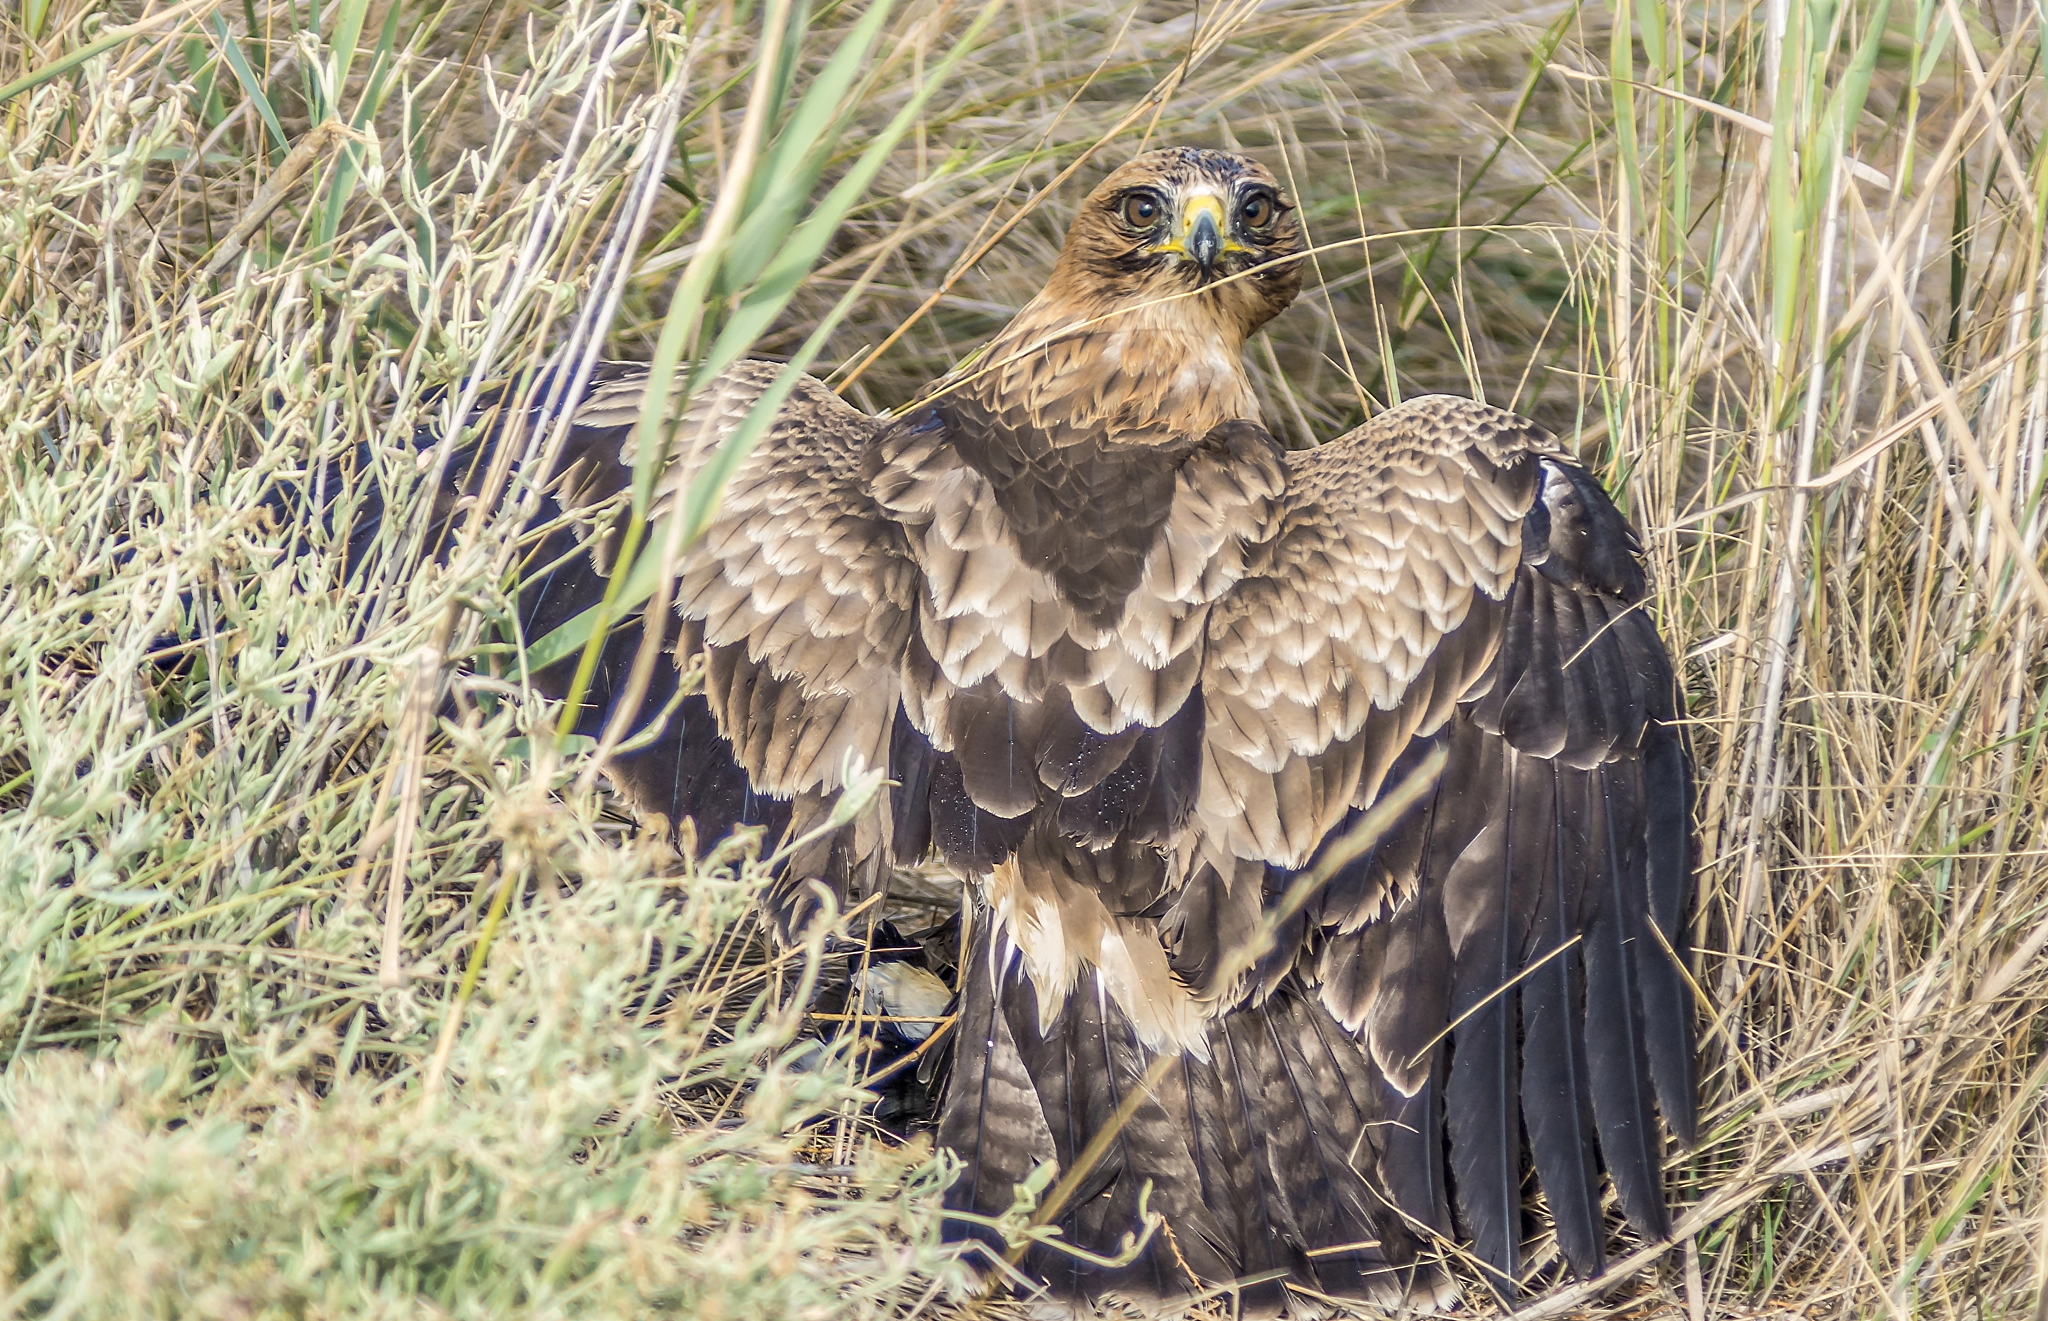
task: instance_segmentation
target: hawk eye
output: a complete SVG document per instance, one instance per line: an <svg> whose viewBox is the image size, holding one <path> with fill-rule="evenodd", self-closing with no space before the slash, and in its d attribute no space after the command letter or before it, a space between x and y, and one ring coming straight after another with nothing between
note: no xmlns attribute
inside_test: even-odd
<svg viewBox="0 0 2048 1321"><path fill-rule="evenodd" d="M1239 213L1242 222L1247 228L1258 229L1272 223L1278 209L1272 195L1263 191L1250 193L1241 203Z"/></svg>
<svg viewBox="0 0 2048 1321"><path fill-rule="evenodd" d="M1124 223L1135 229L1150 229L1156 222L1164 209L1158 197L1148 191L1138 190L1127 194L1121 203L1119 214Z"/></svg>

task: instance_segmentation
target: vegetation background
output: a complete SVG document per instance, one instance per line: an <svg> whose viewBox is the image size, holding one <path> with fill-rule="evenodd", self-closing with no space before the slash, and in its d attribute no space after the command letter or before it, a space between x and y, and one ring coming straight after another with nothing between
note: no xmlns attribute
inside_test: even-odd
<svg viewBox="0 0 2048 1321"><path fill-rule="evenodd" d="M1679 1242L1630 1249L1606 1281L1577 1285L1537 1255L1538 1314L2042 1317L2048 1252L2048 857L2042 492L2048 473L2048 91L2041 0L1705 0L1701 3L982 0L457 0L25 0L0 19L0 1221L0 1313L39 1316L903 1316L971 1306L935 1226L944 1158L859 1120L860 1058L788 1007L833 964L814 949L767 960L746 915L766 868L746 840L691 866L608 807L585 743L559 741L506 633L525 485L514 475L436 561L419 544L438 452L414 447L416 426L454 421L481 382L600 352L714 367L745 351L795 357L880 409L961 360L1038 286L1084 188L1148 142L1248 149L1287 179L1318 246L1305 295L1251 350L1268 422L1293 445L1325 440L1403 395L1452 389L1529 411L1578 445L1647 533L1661 623L1683 655L1700 768L1703 1141L1671 1159ZM394 510L368 560L376 591L340 591L340 545L291 484L340 458L343 507L374 491Z"/></svg>

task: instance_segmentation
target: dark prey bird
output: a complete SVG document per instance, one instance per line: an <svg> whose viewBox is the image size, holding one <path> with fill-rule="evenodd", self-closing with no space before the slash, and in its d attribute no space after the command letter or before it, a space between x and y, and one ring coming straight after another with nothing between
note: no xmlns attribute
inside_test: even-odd
<svg viewBox="0 0 2048 1321"><path fill-rule="evenodd" d="M851 757L894 781L884 806L796 856L787 888L821 880L855 899L902 865L939 857L968 883L955 1052L938 1134L962 1164L946 1203L973 1239L1041 1161L1068 1173L1127 1101L1129 1120L1083 1172L1055 1219L1065 1244L1112 1257L1147 1205L1165 1224L1123 1268L1036 1245L1019 1266L1054 1299L1168 1299L1238 1281L1252 1311L1313 1311L1322 1298L1441 1301L1443 1250L1464 1239L1510 1298L1523 1274L1529 1168L1572 1272L1599 1273L1611 1235L1600 1172L1611 1177L1621 1219L1646 1238L1666 1236L1665 1133L1690 1144L1695 1124L1692 1009L1680 965L1693 862L1690 766L1672 665L1649 613L1638 537L1570 451L1522 417L1458 397L1417 397L1315 450L1288 452L1262 426L1241 349L1299 291L1301 227L1271 173L1239 155L1179 148L1139 156L1084 201L1046 286L980 354L896 418L865 415L806 378L732 478L710 529L684 556L668 632L678 661L705 652L706 679L652 743L612 767L637 810L694 818L705 840L745 820L800 834L822 822ZM596 602L608 570L646 371L608 363L582 399L550 499L560 523L523 598L532 637ZM672 500L777 375L775 364L744 363L689 401L663 491ZM1331 854L1385 791L1441 766L1373 848L1348 860ZM597 727L639 640L634 620L613 638L588 721ZM1298 880L1326 875L1251 959L1246 944Z"/></svg>

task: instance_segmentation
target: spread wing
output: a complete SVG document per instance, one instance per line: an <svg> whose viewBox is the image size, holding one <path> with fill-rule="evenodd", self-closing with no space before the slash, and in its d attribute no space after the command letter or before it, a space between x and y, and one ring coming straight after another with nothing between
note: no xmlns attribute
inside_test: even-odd
<svg viewBox="0 0 2048 1321"><path fill-rule="evenodd" d="M1441 1123L1447 1125L1453 1205L1484 1261L1511 1280L1519 1263L1524 1127L1566 1258L1584 1278L1600 1271L1605 1240L1595 1160L1612 1174L1626 1218L1648 1236L1667 1235L1657 1111L1683 1142L1694 1133L1690 1002L1674 958L1691 875L1690 772L1672 667L1647 612L1637 539L1593 479L1530 423L1471 401L1434 396L1414 401L1315 451L1292 455L1280 528L1209 618L1200 862L1169 922L1179 967L1197 984L1270 899L1331 846L1408 764L1440 746L1448 756L1436 785L1369 853L1336 870L1251 982L1255 1000L1295 973L1363 1047L1381 1121L1365 1123L1389 1196L1414 1222L1446 1227Z"/></svg>
<svg viewBox="0 0 2048 1321"><path fill-rule="evenodd" d="M850 753L869 767L885 766L900 686L899 669L913 615L918 579L899 526L874 503L861 476L869 445L886 423L846 404L821 383L806 376L729 481L710 527L683 558L676 606L708 651L707 697L757 790L786 798L838 789L842 763ZM665 489L678 493L754 405L781 369L776 363L754 362L735 366L694 402L678 436L687 453Z"/></svg>
<svg viewBox="0 0 2048 1321"><path fill-rule="evenodd" d="M713 840L743 821L803 829L828 807L849 753L869 767L886 766L916 582L899 527L875 506L859 477L864 454L885 421L859 412L813 378L804 377L730 478L709 528L683 552L674 599L683 624L670 627L666 650L686 660L702 647L707 665L702 692L683 699L650 741L613 762L612 772L638 810L696 818L699 839ZM524 626L535 637L597 603L609 573L632 475L631 439L649 378L638 364L602 364L571 420L571 430L549 494L552 532L527 559L534 567L522 597ZM780 364L744 361L692 397L675 433L676 457L658 489L652 526L668 512L776 379ZM884 860L888 813L871 814L853 839L835 838L788 869L793 878L869 879ZM621 694L644 627L636 616L609 634L581 727L595 733ZM654 719L675 690L678 666L661 665L642 718ZM537 677L548 692L566 687L573 659Z"/></svg>

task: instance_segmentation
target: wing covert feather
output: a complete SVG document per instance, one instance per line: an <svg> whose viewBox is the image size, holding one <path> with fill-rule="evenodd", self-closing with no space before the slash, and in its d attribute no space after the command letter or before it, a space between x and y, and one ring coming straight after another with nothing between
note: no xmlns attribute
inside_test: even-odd
<svg viewBox="0 0 2048 1321"><path fill-rule="evenodd" d="M860 473L868 447L887 423L853 408L811 377L796 386L756 445L732 473L710 525L682 559L675 604L726 680L708 687L714 713L757 791L784 798L838 789L840 769L849 752L871 767L886 765L917 581L900 529L870 498ZM677 427L680 457L658 487L655 515L667 513L782 371L779 363L740 362L692 398ZM576 420L636 411L645 374L587 399ZM629 467L634 457L627 447L618 460Z"/></svg>
<svg viewBox="0 0 2048 1321"><path fill-rule="evenodd" d="M1287 454L1287 486L1277 532L1253 552L1246 576L1212 611L1203 686L1210 731L1200 808L1212 851L1294 867L1302 865L1354 796L1369 803L1379 785L1362 784L1333 809L1319 804L1313 830L1287 829L1280 819L1281 790L1297 764L1357 738L1373 711L1396 712L1398 729L1376 736L1381 746L1398 746L1448 713L1449 702L1430 701L1440 686L1453 699L1477 678L1491 649L1489 604L1504 600L1522 558L1521 520L1538 492L1536 455L1548 438L1511 414L1466 400L1434 396L1413 401L1318 449ZM1475 639L1445 646L1477 614Z"/></svg>
<svg viewBox="0 0 2048 1321"><path fill-rule="evenodd" d="M696 818L699 839L720 839L734 824L760 822L776 836L804 833L830 812L849 753L871 768L892 765L901 671L919 581L899 528L870 498L861 466L887 420L861 414L812 377L799 380L749 454L737 464L703 534L682 552L673 598L682 625L664 645L676 665L656 673L647 714L656 720L692 658L701 650L707 662L702 693L685 697L645 749L613 759L612 776L639 810ZM598 602L612 573L635 459L633 437L649 380L641 363L599 363L573 413L558 468L546 491L550 523L540 549L565 571L540 575L521 592L527 635L536 636ZM780 363L749 361L738 364L691 397L675 425L675 457L658 481L650 520L657 529L783 371ZM894 809L815 840L783 869L792 887L818 877L865 892L887 875ZM645 633L637 610L615 623L606 641L588 711L578 727L601 728ZM560 692L574 660L536 677L545 691ZM799 905L778 912L777 922L789 931Z"/></svg>

